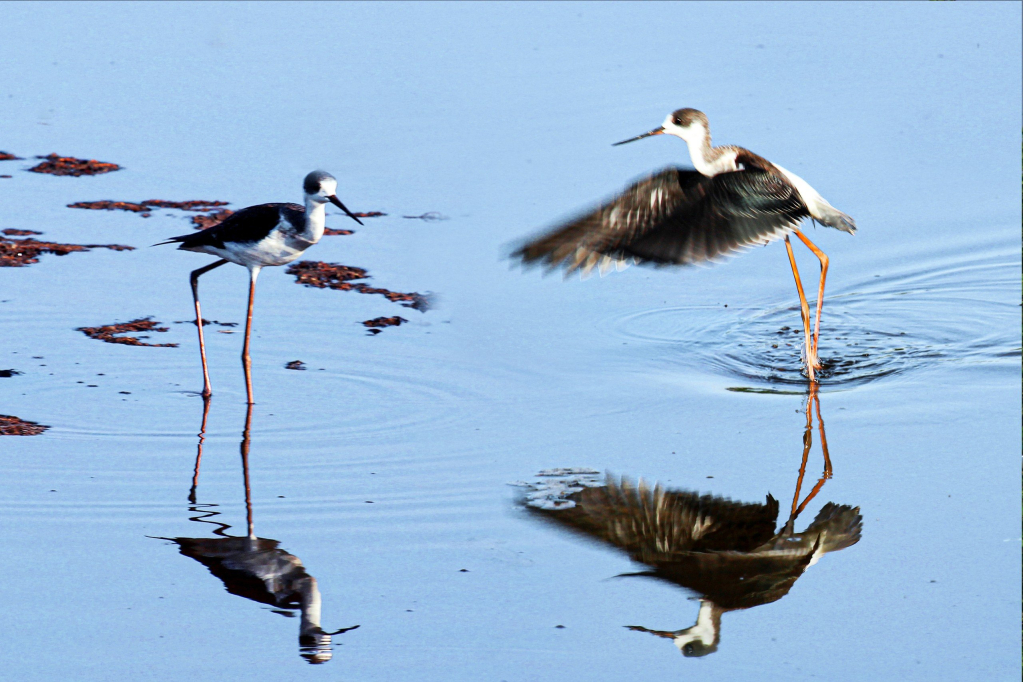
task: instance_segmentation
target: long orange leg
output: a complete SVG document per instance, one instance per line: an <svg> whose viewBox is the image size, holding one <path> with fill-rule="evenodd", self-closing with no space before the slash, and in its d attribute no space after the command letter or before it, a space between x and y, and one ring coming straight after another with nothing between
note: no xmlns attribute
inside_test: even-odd
<svg viewBox="0 0 1023 682"><path fill-rule="evenodd" d="M819 340L819 327L822 308L826 277L829 265L829 258L803 234L798 230L793 231L799 239L817 256L821 264L821 270L818 295L816 305L816 316L813 345L814 355L816 359Z"/></svg>
<svg viewBox="0 0 1023 682"><path fill-rule="evenodd" d="M247 401L249 405L254 404L251 376L251 360L249 352L255 287L260 268L255 267L250 269L250 282L245 334L242 357L243 367L245 376L247 395Z"/></svg>
<svg viewBox="0 0 1023 682"><path fill-rule="evenodd" d="M801 311L801 315L803 323L805 340L807 373L810 381L815 383L815 370L819 365L816 358L815 352L815 348L811 346L811 335L809 317L809 308L805 296L789 237L786 235L785 242L790 265L793 273L800 301Z"/></svg>
<svg viewBox="0 0 1023 682"><path fill-rule="evenodd" d="M222 265L229 261L222 259L204 267L193 271L190 276L190 281L193 294L194 303L196 314L196 323L198 331L202 367L204 380L204 387L202 392L202 396L207 399L212 393L208 370L204 341L203 324L198 293L198 278L205 273Z"/></svg>

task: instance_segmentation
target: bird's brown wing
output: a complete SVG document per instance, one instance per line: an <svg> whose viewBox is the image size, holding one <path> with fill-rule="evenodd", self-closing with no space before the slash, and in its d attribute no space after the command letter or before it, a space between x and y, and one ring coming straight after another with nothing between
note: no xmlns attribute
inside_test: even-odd
<svg viewBox="0 0 1023 682"><path fill-rule="evenodd" d="M609 476L604 486L586 488L568 498L576 504L573 508L552 510L528 508L542 517L585 536L602 541L627 552L634 560L654 566L677 552L730 550L747 553L773 536L778 510L778 502L770 495L764 504L737 502L723 498L683 491L669 491L658 486L650 488L641 482L637 486L624 478L619 482Z"/></svg>
<svg viewBox="0 0 1023 682"><path fill-rule="evenodd" d="M571 272L638 260L662 265L673 264L685 265L711 261L747 246L767 243L794 228L808 213L796 190L783 178L769 170L755 167L708 177L695 171L672 167L634 184L625 191L597 208L523 245L513 254L527 263L542 263L552 268L564 267Z"/></svg>

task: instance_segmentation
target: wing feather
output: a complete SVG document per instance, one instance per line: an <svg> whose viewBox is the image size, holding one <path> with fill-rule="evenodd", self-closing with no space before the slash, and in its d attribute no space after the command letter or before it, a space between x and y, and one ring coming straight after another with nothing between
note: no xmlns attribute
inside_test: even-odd
<svg viewBox="0 0 1023 682"><path fill-rule="evenodd" d="M608 257L614 262L643 261L660 265L686 265L719 260L725 256L756 244L763 244L783 236L810 214L795 188L783 177L768 169L756 167L709 177L695 171L671 167L634 184L622 193L594 209L521 246L514 255L527 263L542 263L550 268L565 267L568 272L594 266L600 258L589 259L591 254Z"/></svg>
<svg viewBox="0 0 1023 682"><path fill-rule="evenodd" d="M283 211L303 211L302 207L294 204L276 203L270 203L249 207L239 210L218 224L201 231L168 239L165 243L178 242L180 249L188 250L210 246L223 250L225 242L258 242L267 236L281 221Z"/></svg>

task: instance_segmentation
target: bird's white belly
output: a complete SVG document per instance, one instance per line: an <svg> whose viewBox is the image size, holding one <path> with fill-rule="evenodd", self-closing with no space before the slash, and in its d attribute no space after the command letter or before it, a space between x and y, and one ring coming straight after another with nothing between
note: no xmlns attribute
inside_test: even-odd
<svg viewBox="0 0 1023 682"><path fill-rule="evenodd" d="M260 266L279 266L290 262L300 257L311 243L287 237L282 231L274 230L265 238L258 242L226 242L224 248L206 247L208 252L230 261L247 267Z"/></svg>

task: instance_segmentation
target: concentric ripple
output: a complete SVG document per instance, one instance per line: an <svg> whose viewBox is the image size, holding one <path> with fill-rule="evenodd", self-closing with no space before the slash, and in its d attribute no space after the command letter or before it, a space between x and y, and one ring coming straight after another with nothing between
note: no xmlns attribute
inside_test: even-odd
<svg viewBox="0 0 1023 682"><path fill-rule="evenodd" d="M824 386L853 386L947 362L968 363L996 362L1021 356L1019 302L1012 292L1019 290L1019 250L1002 244L977 253L909 260L912 266L831 290L826 294L819 354L823 367L818 376ZM625 337L674 347L669 361L768 386L768 392L776 392L779 384L806 385L801 360L803 332L796 304L765 308L676 307L644 311L619 319L616 329ZM735 390L759 390L743 386Z"/></svg>

